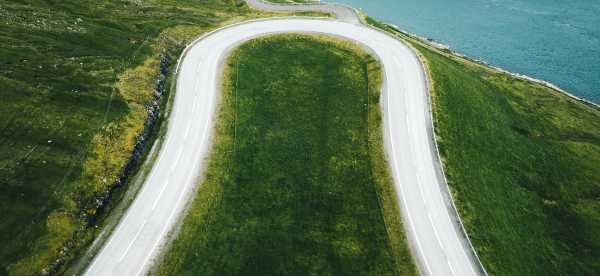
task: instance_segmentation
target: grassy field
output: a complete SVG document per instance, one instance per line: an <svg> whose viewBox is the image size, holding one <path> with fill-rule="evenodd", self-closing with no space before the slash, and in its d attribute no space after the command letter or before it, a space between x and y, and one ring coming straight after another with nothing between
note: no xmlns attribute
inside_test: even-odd
<svg viewBox="0 0 600 276"><path fill-rule="evenodd" d="M138 138L145 131L144 124L155 96L158 79L165 78L168 87L170 70L186 42L211 29L234 21L268 15L250 11L241 1L227 0L191 1L187 0L143 1L110 0L88 1L73 0L53 1L0 0L0 78L0 189L0 274L32 275L61 273L69 261L94 238L106 210L106 201L111 193L118 202L119 191L114 192L130 160Z"/></svg>
<svg viewBox="0 0 600 276"><path fill-rule="evenodd" d="M450 54L446 51L437 51L370 19L369 23L377 25L401 36L414 44L427 62L433 83L433 98L436 133L450 187L471 239L489 273L500 275L595 275L600 269L600 109L574 100L561 93L541 85L522 80Z"/></svg>
<svg viewBox="0 0 600 276"><path fill-rule="evenodd" d="M451 60L421 48L428 62L434 80L436 129L447 175L469 233L486 267L491 273L505 275L570 275L595 274L600 268L600 110L575 101L566 96L539 85Z"/></svg>
<svg viewBox="0 0 600 276"><path fill-rule="evenodd" d="M383 153L379 107L379 89L381 74L378 62L352 44L327 38L298 35L282 35L253 40L236 49L228 60L215 140L206 176L176 238L157 269L159 275L402 275L416 274L404 237L398 209Z"/></svg>

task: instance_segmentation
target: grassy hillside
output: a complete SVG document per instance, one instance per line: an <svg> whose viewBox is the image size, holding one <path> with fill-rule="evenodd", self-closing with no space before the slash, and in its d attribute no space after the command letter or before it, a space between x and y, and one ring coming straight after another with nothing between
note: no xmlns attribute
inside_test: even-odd
<svg viewBox="0 0 600 276"><path fill-rule="evenodd" d="M207 173L180 231L158 268L159 275L379 275L416 274L402 231L398 208L382 150L381 119L379 112L379 89L381 74L378 62L348 42L307 36L285 35L258 39L244 44L234 52L228 61L216 135Z"/></svg>
<svg viewBox="0 0 600 276"><path fill-rule="evenodd" d="M168 86L170 70L186 41L206 31L232 21L264 15L251 12L241 1L225 0L174 0L152 1L97 0L93 1L54 0L0 0L0 143L0 270L0 274L33 275L58 273L65 269L63 263L72 259L75 253L93 239L107 202L113 191L135 167L131 156L141 134L149 129L143 125L157 101L156 91Z"/></svg>
<svg viewBox="0 0 600 276"><path fill-rule="evenodd" d="M539 84L522 80L439 50L433 49L380 23L370 20L370 22L401 36L415 45L427 63L432 81L434 113L437 136L451 190L472 241L489 273L501 275L595 275L600 269L600 109L574 100L563 94Z"/></svg>
<svg viewBox="0 0 600 276"><path fill-rule="evenodd" d="M500 73L487 71L472 65L455 61L421 48L428 62L434 82L434 97L437 132L448 178L469 233L488 270L493 273L503 275L584 274L591 275L600 270L600 110L575 101L550 89Z"/></svg>

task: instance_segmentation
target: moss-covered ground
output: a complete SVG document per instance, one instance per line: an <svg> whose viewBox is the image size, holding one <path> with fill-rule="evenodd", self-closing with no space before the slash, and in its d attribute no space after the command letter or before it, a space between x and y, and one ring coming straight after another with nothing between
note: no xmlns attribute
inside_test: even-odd
<svg viewBox="0 0 600 276"><path fill-rule="evenodd" d="M397 203L383 154L379 105L381 74L378 62L359 48L349 43L328 38L299 35L284 35L251 40L233 52L227 64L215 140L205 178L176 238L157 269L159 275L408 275L416 273L403 233Z"/></svg>

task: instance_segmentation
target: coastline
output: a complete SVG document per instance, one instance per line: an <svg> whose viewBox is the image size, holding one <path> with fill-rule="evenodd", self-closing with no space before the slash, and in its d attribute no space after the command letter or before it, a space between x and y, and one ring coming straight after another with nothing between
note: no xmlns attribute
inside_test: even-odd
<svg viewBox="0 0 600 276"><path fill-rule="evenodd" d="M600 108L600 104L580 97L573 94L548 81L536 78L523 74L510 71L494 65L484 60L470 57L454 50L448 45L438 42L434 39L418 35L404 30L393 24L380 21L383 24L401 33L419 41L440 51L446 51L450 54L458 57L495 70L499 72L504 73L519 79L536 83L564 94L573 99L596 108Z"/></svg>

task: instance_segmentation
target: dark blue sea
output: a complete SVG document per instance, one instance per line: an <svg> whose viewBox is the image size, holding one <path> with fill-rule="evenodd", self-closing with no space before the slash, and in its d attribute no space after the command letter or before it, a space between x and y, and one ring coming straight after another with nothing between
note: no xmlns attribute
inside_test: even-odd
<svg viewBox="0 0 600 276"><path fill-rule="evenodd" d="M600 0L335 0L331 2L345 3L363 10L376 19L393 24L406 31L435 40L462 54L484 61L512 72L523 74L550 82L577 96L600 104Z"/></svg>

